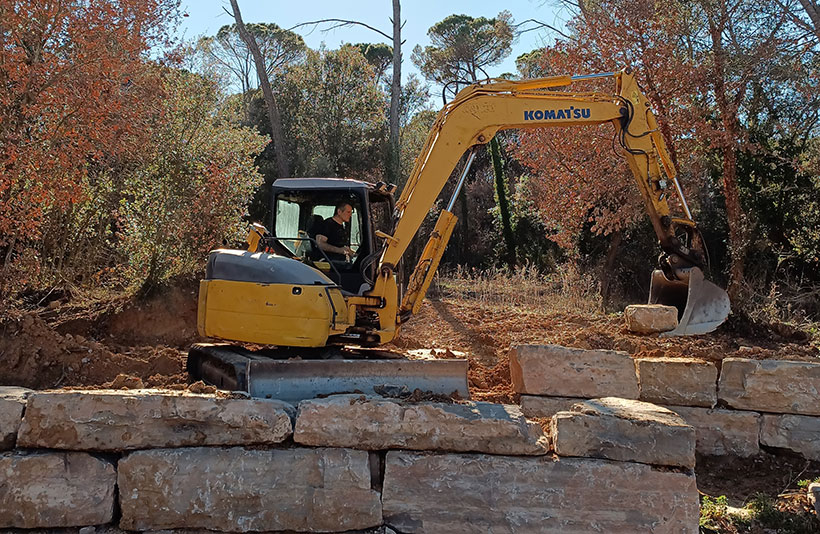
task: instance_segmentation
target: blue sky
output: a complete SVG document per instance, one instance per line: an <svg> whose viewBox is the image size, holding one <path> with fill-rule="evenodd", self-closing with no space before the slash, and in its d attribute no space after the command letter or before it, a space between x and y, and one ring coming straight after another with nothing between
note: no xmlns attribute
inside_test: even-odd
<svg viewBox="0 0 820 534"><path fill-rule="evenodd" d="M556 7L557 0L508 0L502 3L479 0L452 0L448 1L418 0L403 0L402 5L402 19L406 21L403 31L404 45L403 80L411 73L419 74L410 59L412 49L416 44L429 45L426 33L430 26L452 14L492 17L503 9L510 11L516 23L532 18L560 27L567 14ZM277 2L258 0L238 0L244 22L273 22L288 29L299 23L326 18L336 18L358 20L390 34L392 30L390 19L392 12L392 0L349 2L322 0L312 0L304 2ZM229 0L183 0L182 7L187 14L179 29L180 36L190 39L203 35L213 35L221 26L232 23L232 19L224 12L223 7L230 10ZM323 32L305 27L294 30L302 35L309 47L316 48L323 42L330 48L337 48L341 43L374 42L387 42L382 36L365 28L354 26ZM488 70L488 75L495 76L505 72L515 72L514 60L519 55L540 47L552 37L545 31L533 31L523 34L513 46L513 52L505 62Z"/></svg>

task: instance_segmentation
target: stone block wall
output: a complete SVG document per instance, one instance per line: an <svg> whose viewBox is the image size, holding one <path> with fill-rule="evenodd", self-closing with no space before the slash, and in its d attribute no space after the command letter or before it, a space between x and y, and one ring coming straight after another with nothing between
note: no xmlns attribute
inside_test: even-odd
<svg viewBox="0 0 820 534"><path fill-rule="evenodd" d="M0 421L0 528L57 528L95 526L136 531L170 530L327 532L378 531L407 533L472 532L697 532L699 512L693 465L695 443L693 429L671 411L635 400L605 399L590 403L546 429L526 419L519 407L477 402L417 403L359 395L337 395L292 406L273 400L233 398L154 390L19 392L0 390L0 399L10 402ZM573 439L576 427L594 422L581 441ZM645 447L647 435L658 445Z"/></svg>
<svg viewBox="0 0 820 534"><path fill-rule="evenodd" d="M707 455L755 456L762 446L787 449L814 460L820 460L820 363L778 360L724 359L719 372L716 364L692 359L670 358L631 358L626 354L612 351L571 349L552 345L529 345L514 348L511 352L514 391L521 394L521 410L526 417L551 417L560 412L573 411L575 406L591 398L610 396L633 398L661 405L675 412L695 429L697 452Z"/></svg>

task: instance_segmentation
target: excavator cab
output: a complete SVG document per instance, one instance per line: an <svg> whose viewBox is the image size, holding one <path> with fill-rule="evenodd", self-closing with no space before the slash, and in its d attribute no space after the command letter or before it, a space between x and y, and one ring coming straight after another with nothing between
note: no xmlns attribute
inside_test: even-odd
<svg viewBox="0 0 820 534"><path fill-rule="evenodd" d="M375 232L389 232L392 226L392 216L394 204L392 190L383 184L373 184L356 180L332 178L277 179L273 184L272 193L271 218L268 225L272 237L280 246L275 247L278 252L303 262L319 270L339 286L346 294L359 295L372 287L379 251ZM349 203L353 209L351 219L344 226L346 244L354 251L348 259L324 251L318 246L317 237L326 221L334 216L335 208L342 202Z"/></svg>

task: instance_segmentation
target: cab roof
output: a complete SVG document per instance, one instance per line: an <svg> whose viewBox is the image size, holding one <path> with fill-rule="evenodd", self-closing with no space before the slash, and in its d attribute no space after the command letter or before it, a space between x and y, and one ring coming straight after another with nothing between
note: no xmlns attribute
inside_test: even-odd
<svg viewBox="0 0 820 534"><path fill-rule="evenodd" d="M310 177L308 178L282 178L274 181L273 187L279 189L295 189L299 190L314 189L343 189L347 190L352 189L358 189L375 190L375 184L359 180L343 178L326 178Z"/></svg>

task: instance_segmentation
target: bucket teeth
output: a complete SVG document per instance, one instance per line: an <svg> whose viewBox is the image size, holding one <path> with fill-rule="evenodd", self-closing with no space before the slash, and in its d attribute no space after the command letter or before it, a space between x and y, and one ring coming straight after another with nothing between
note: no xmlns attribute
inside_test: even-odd
<svg viewBox="0 0 820 534"><path fill-rule="evenodd" d="M714 330L727 319L731 310L728 295L723 289L705 279L702 270L696 267L691 267L688 272L688 280L668 280L662 271L658 270L653 271L650 290L649 303L675 306L678 310L678 327L671 331L663 333L662 337L705 334Z"/></svg>

